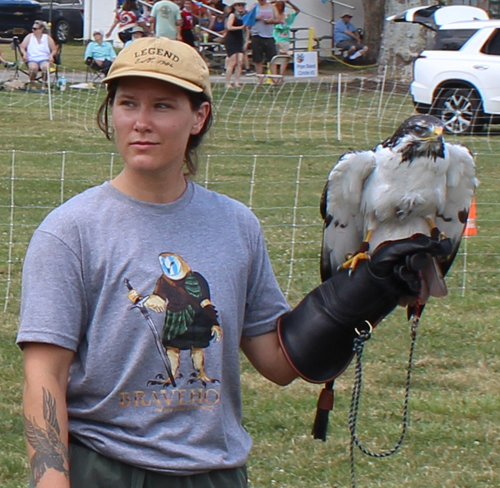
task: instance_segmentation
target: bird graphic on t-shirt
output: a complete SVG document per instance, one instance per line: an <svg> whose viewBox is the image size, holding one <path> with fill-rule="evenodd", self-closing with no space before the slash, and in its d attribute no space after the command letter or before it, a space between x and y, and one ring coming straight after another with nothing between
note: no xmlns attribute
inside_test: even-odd
<svg viewBox="0 0 500 488"><path fill-rule="evenodd" d="M165 313L164 325L162 332L162 343L166 351L171 367L173 375L177 378L183 376L178 373L181 350L190 350L192 363L195 370L188 382L192 383L198 381L205 385L219 381L208 376L205 367L205 356L204 349L208 347L212 340L219 341L222 336L222 330L219 323L216 309L210 300L210 291L207 281L200 273L194 272L182 257L177 254L166 252L159 255L159 260L163 273L157 281L153 293L143 302L146 307L158 313ZM154 380L150 380L149 384L160 384L167 386L172 382L160 373ZM129 291L129 297L133 302L140 298L134 290L134 296Z"/></svg>

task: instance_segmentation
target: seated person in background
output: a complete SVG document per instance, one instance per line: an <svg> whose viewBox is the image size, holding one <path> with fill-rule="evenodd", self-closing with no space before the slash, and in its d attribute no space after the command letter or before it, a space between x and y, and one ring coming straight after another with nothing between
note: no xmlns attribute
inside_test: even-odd
<svg viewBox="0 0 500 488"><path fill-rule="evenodd" d="M132 38L131 40L126 42L125 46L129 44L135 40L143 37L147 37L150 35L149 34L143 27L139 26L135 26L131 31Z"/></svg>
<svg viewBox="0 0 500 488"><path fill-rule="evenodd" d="M101 30L95 30L93 34L94 40L88 43L84 55L85 63L95 70L101 71L106 74L111 66L112 63L116 57L116 54L111 43L112 42L104 42L104 32Z"/></svg>
<svg viewBox="0 0 500 488"><path fill-rule="evenodd" d="M362 56L369 50L369 47L362 44L361 42L361 38L354 25L350 22L352 18L352 14L346 13L335 23L334 32L334 36L335 46L340 49L347 51L347 57L352 60Z"/></svg>
<svg viewBox="0 0 500 488"><path fill-rule="evenodd" d="M210 30L220 35L209 34L209 42L218 42L223 43L225 38L226 33L225 26L226 14L225 13L221 14L214 14L211 26L208 26Z"/></svg>
<svg viewBox="0 0 500 488"><path fill-rule="evenodd" d="M196 0L195 2L192 2L193 8L193 13L195 17L195 23L201 27L209 28L212 23L214 18L213 14L210 10L203 6L207 2L200 2ZM205 33L205 37L201 36L197 40L200 42L204 42L208 41L208 33Z"/></svg>
<svg viewBox="0 0 500 488"><path fill-rule="evenodd" d="M38 72L42 71L42 91L45 91L47 87L47 74L50 68L50 63L54 63L59 47L48 33L48 26L44 21L36 20L33 25L32 32L26 36L20 45L20 49L24 60L28 66L31 89L36 90L36 76Z"/></svg>

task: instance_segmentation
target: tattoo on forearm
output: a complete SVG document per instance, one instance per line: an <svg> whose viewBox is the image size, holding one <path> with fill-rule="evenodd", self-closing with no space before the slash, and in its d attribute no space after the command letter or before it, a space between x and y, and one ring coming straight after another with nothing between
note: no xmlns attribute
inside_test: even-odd
<svg viewBox="0 0 500 488"><path fill-rule="evenodd" d="M61 439L60 432L60 428L57 419L57 414L56 401L48 390L43 387L43 412L45 424L45 428L39 425L34 418L24 416L25 426L25 434L29 443L33 448L35 452L30 461L34 483L36 487L48 469L54 469L64 474L69 479L69 460L67 448Z"/></svg>

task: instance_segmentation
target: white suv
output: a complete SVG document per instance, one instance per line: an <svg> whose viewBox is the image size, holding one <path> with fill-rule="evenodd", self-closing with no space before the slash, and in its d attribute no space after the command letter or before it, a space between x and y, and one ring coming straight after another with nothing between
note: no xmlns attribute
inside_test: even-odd
<svg viewBox="0 0 500 488"><path fill-rule="evenodd" d="M459 134L470 133L480 130L488 123L500 123L500 20L464 20L445 23L450 11L460 9L463 15L467 8L470 15L457 18L489 19L488 12L474 7L433 7L411 9L388 20L416 22L432 28L431 21L441 24L437 30L433 48L422 51L414 63L414 77L410 90L417 111L421 113L431 113L442 120L448 132ZM456 14L452 18L457 19Z"/></svg>

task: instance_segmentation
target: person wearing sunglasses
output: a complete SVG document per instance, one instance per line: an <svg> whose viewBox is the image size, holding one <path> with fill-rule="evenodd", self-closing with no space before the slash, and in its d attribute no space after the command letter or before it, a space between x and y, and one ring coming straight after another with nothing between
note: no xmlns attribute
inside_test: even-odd
<svg viewBox="0 0 500 488"><path fill-rule="evenodd" d="M53 39L48 33L48 27L46 23L40 20L36 20L33 25L32 32L26 36L20 46L20 48L23 58L27 65L29 70L30 86L31 90L37 91L36 77L40 71L42 74L42 85L41 92L45 92L47 88L47 74L50 68L50 64L55 62L55 59L58 52L58 46Z"/></svg>

